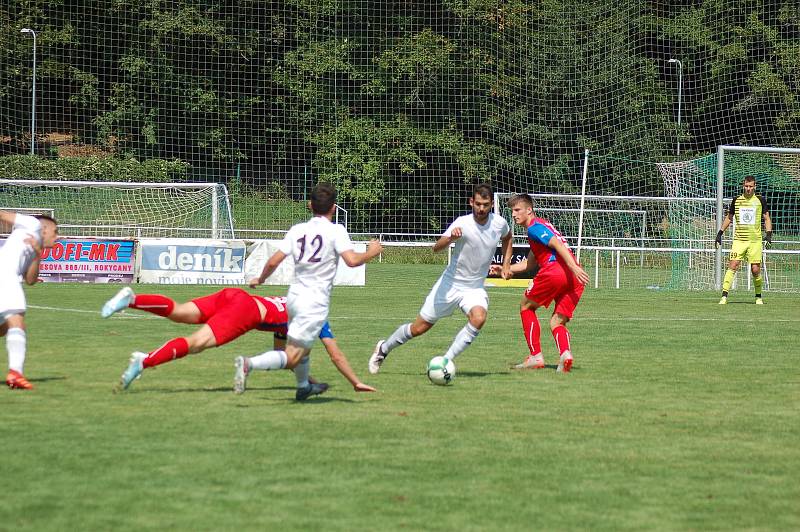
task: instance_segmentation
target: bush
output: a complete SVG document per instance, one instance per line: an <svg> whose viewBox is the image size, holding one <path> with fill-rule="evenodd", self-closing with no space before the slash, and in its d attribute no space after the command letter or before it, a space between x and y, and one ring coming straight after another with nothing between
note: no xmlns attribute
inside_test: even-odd
<svg viewBox="0 0 800 532"><path fill-rule="evenodd" d="M55 159L47 159L28 155L0 156L0 177L7 179L76 180L81 181L149 182L183 182L187 180L189 165L185 161L175 160L150 159L141 161L134 159L120 159L109 157L67 157Z"/></svg>

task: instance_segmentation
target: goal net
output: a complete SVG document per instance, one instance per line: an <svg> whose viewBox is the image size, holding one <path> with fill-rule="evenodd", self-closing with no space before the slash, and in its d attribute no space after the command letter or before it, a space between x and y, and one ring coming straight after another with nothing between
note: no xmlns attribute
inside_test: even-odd
<svg viewBox="0 0 800 532"><path fill-rule="evenodd" d="M336 183L351 232L430 241L456 216L468 211L466 198L473 183L489 179L498 191L578 194L584 151L659 162L696 158L725 143L800 146L800 101L796 90L797 38L800 15L791 2L700 2L693 0L446 2L384 2L369 0L307 2L232 2L162 1L31 2L8 0L10 16L0 18L8 42L2 51L6 68L0 83L0 152L65 158L76 154L184 161L190 169L190 180L226 183L233 196L238 231L284 230L307 215L306 203L311 186L323 179ZM32 35L19 33L24 26L38 33L36 89L32 103ZM639 213L618 212L603 223L628 216L636 227L629 238L640 236ZM647 231L656 231L661 219L647 220ZM593 191L597 195L636 195L640 193ZM614 203L612 210L643 210ZM25 178L21 172L2 177Z"/></svg>
<svg viewBox="0 0 800 532"><path fill-rule="evenodd" d="M226 187L220 184L186 183L133 183L0 179L0 208L15 210L48 211L60 222L59 233L65 236L106 237L189 237L234 238L232 214Z"/></svg>
<svg viewBox="0 0 800 532"><path fill-rule="evenodd" d="M722 250L715 249L714 238L732 198L742 193L742 179L750 174L757 178L757 192L765 197L770 207L774 234L772 247L764 253L765 290L795 292L800 291L800 150L773 148L723 147L715 154L686 161L658 163L615 157L586 154L586 194L532 194L537 214L552 221L567 239L598 286L637 286L664 289L714 290L719 288L722 263L726 264L732 231L728 231ZM497 193L495 199L495 210L512 222L506 203L512 193ZM740 268L735 282L750 287L749 264ZM517 241L524 239L524 230L515 227Z"/></svg>

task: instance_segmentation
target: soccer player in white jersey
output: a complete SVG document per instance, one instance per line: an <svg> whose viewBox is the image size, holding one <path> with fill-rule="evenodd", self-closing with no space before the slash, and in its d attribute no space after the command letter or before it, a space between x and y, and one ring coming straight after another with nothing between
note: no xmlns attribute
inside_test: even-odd
<svg viewBox="0 0 800 532"><path fill-rule="evenodd" d="M455 241L454 251L450 263L432 288L414 322L401 325L385 340L379 340L369 360L368 367L371 374L378 373L388 354L395 348L431 329L439 319L449 316L459 307L467 317L469 321L457 334L444 356L451 361L466 349L478 335L486 320L488 308L488 296L483 286L498 242L502 242L503 262L501 273L502 278L511 278L510 262L512 253L512 234L506 220L491 212L493 193L490 185L480 184L475 187L469 202L473 213L456 218L433 246L434 253L446 249Z"/></svg>
<svg viewBox="0 0 800 532"><path fill-rule="evenodd" d="M42 250L52 248L58 236L57 222L52 218L44 215L30 216L8 211L0 210L0 226L3 232L11 231L0 251L0 336L5 336L9 363L9 371L5 381L8 386L15 389L33 389L32 384L24 377L23 372L26 355L26 336L24 318L26 303L24 292L21 285L22 279L31 286L38 281L40 259Z"/></svg>
<svg viewBox="0 0 800 532"><path fill-rule="evenodd" d="M318 336L328 316L330 295L340 256L349 267L357 267L364 264L381 253L383 246L376 240L371 240L365 253L356 252L344 226L331 222L336 206L336 189L329 183L319 183L312 191L309 206L314 216L308 221L291 227L275 252L266 263L259 277L250 280L249 285L253 288L263 283L278 267L287 256L291 255L295 265L295 276L288 290L287 299L289 321L286 350L273 350L251 358L251 362L263 370L294 369L297 381L296 399L300 401L327 391L328 385L324 383L310 383L308 379L309 369L307 359L314 341Z"/></svg>

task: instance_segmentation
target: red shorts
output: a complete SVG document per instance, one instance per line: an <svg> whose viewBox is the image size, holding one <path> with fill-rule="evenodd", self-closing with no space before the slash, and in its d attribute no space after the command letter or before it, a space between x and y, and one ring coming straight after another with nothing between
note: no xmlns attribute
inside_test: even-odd
<svg viewBox="0 0 800 532"><path fill-rule="evenodd" d="M554 312L571 318L583 292L584 287L571 272L567 270L558 262L553 262L540 269L525 292L525 297L539 306L548 307L551 301L556 301Z"/></svg>
<svg viewBox="0 0 800 532"><path fill-rule="evenodd" d="M218 346L224 345L249 331L257 328L261 321L260 311L257 304L250 294L240 288L226 288L216 293L192 300L201 312L200 323L207 323L213 332Z"/></svg>

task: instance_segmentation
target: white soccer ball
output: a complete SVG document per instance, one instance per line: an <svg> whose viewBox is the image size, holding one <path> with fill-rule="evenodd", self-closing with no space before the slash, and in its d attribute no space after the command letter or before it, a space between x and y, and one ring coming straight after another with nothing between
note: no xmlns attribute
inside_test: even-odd
<svg viewBox="0 0 800 532"><path fill-rule="evenodd" d="M451 384L455 378L456 370L454 363L442 356L435 356L428 362L427 373L428 377L433 384L445 386Z"/></svg>

